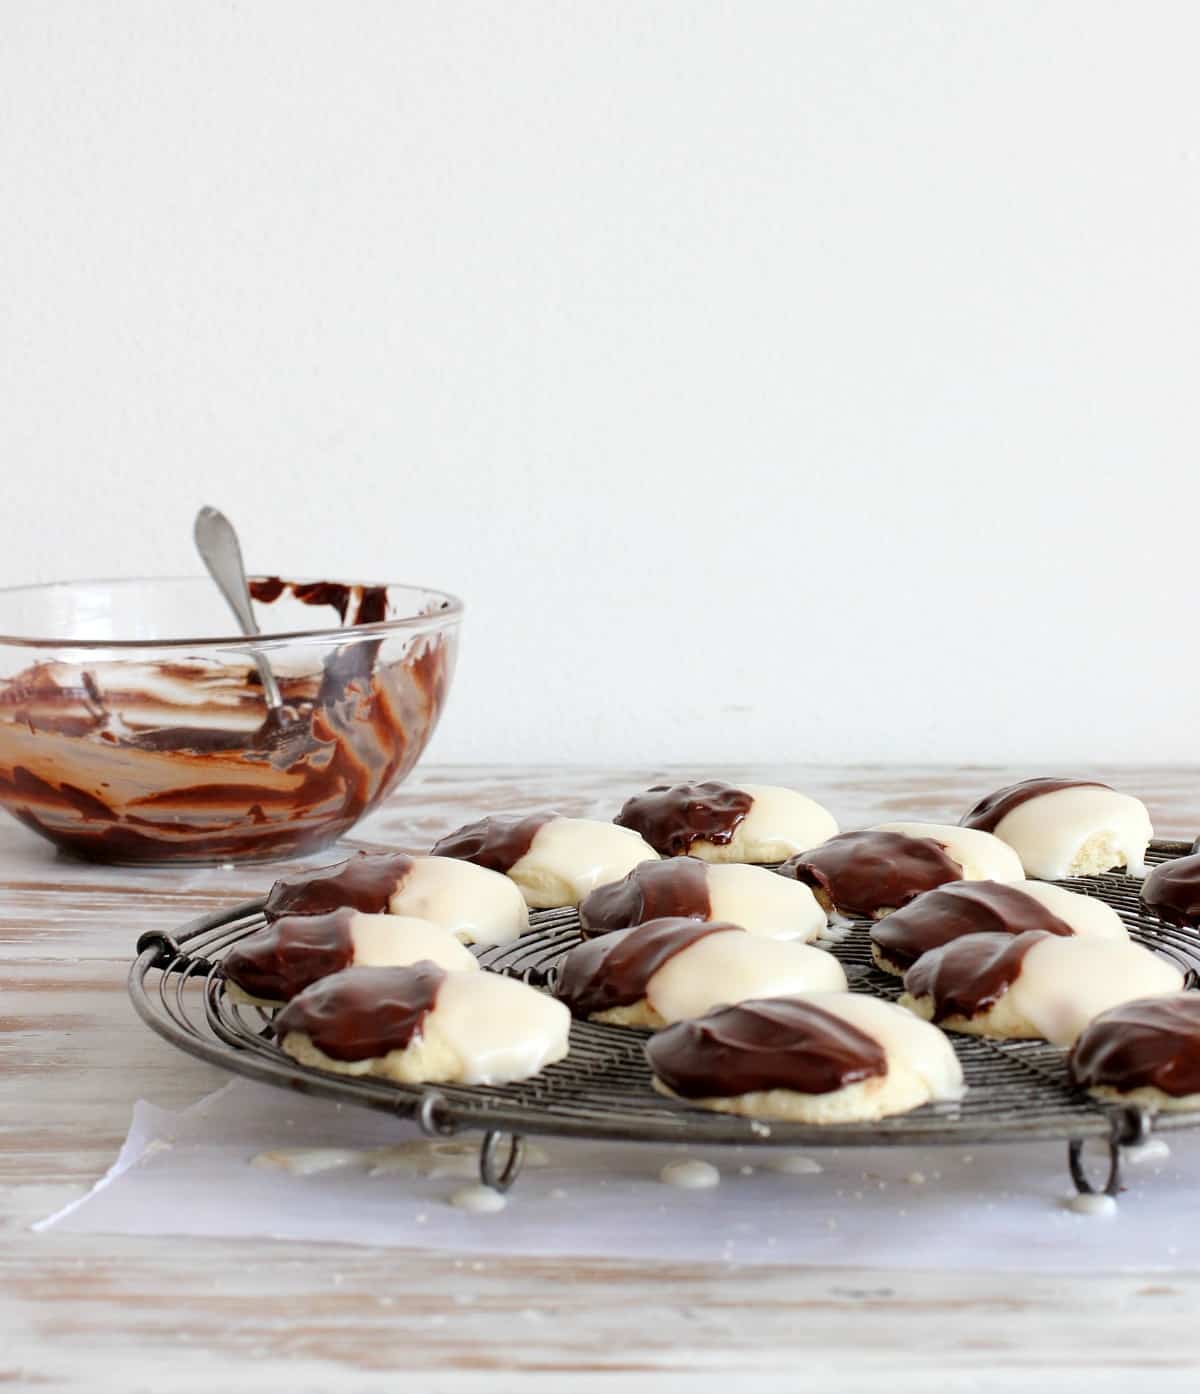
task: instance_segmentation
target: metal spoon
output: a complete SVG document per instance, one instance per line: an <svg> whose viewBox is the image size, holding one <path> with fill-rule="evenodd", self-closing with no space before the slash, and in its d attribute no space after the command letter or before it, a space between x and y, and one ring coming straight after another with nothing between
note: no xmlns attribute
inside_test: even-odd
<svg viewBox="0 0 1200 1394"><path fill-rule="evenodd" d="M203 506L197 513L194 525L194 540L201 559L230 607L242 632L248 636L257 636L260 632L254 615L239 542L235 529L223 513L211 506ZM261 677L266 702L272 715L278 715L283 709L283 699L276 679L266 655L260 651L251 651Z"/></svg>

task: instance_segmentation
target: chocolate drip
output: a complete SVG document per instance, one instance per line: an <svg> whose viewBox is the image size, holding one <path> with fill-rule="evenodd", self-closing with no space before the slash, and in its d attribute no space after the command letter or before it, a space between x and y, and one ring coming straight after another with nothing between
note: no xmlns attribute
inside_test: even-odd
<svg viewBox="0 0 1200 1394"><path fill-rule="evenodd" d="M251 577L248 582L249 590L252 598L259 603L268 604L275 603L287 588L287 584L280 576Z"/></svg>
<svg viewBox="0 0 1200 1394"><path fill-rule="evenodd" d="M1140 999L1120 1005L1100 1014L1084 1029L1067 1060L1071 1078L1078 1087L1086 1089L1103 1086L1125 1093L1148 1086L1176 1098L1200 1093L1200 993L1191 992Z"/></svg>
<svg viewBox="0 0 1200 1394"><path fill-rule="evenodd" d="M1046 777L1028 779L997 790L980 800L960 819L960 826L993 833L1000 821L1016 808L1030 799L1067 788L1090 787L1105 789L1111 787L1095 781Z"/></svg>
<svg viewBox="0 0 1200 1394"><path fill-rule="evenodd" d="M673 786L654 786L645 793L628 799L613 822L636 831L661 855L671 857L688 853L693 843L701 839L717 845L727 845L753 804L753 796L718 780L701 783L686 783Z"/></svg>
<svg viewBox="0 0 1200 1394"><path fill-rule="evenodd" d="M969 881L927 891L904 908L873 925L869 936L887 959L903 970L911 966L922 954L967 935L982 933L1001 933L1014 936L1035 930L1059 936L1071 936L1075 931L1033 896L1024 893L1019 887L991 881Z"/></svg>
<svg viewBox="0 0 1200 1394"><path fill-rule="evenodd" d="M296 599L302 603L313 606L330 606L338 612L341 623L345 623L350 597L350 589L346 584L329 582L297 583L292 584L292 592Z"/></svg>
<svg viewBox="0 0 1200 1394"><path fill-rule="evenodd" d="M582 932L588 938L665 917L707 920L711 913L707 864L695 858L679 857L665 860L641 863L620 881L598 887L581 900L578 910Z"/></svg>
<svg viewBox="0 0 1200 1394"><path fill-rule="evenodd" d="M251 597L260 604L273 604L289 589L297 601L310 606L329 606L337 611L341 623L345 626L352 599L356 600L355 611L350 621L351 626L378 623L386 618L387 586L348 585L344 583L323 581L313 582L286 581L278 576L252 577L248 583Z"/></svg>
<svg viewBox="0 0 1200 1394"><path fill-rule="evenodd" d="M614 1008L631 1005L644 998L650 978L671 958L709 934L730 931L742 932L739 926L723 922L706 922L683 918L662 918L578 944L565 955L559 967L555 992L576 1017L585 1017Z"/></svg>
<svg viewBox="0 0 1200 1394"><path fill-rule="evenodd" d="M351 1062L381 1057L393 1050L403 1050L420 1032L426 1016L433 1008L446 972L429 960L405 967L351 967L315 982L288 1003L275 1018L274 1029L278 1041L293 1032L305 1034L320 1051L335 1060Z"/></svg>
<svg viewBox="0 0 1200 1394"><path fill-rule="evenodd" d="M250 995L272 1001L288 1001L314 982L352 965L354 950L351 927L357 911L341 907L329 913L284 916L235 944L222 960L225 976Z"/></svg>
<svg viewBox="0 0 1200 1394"><path fill-rule="evenodd" d="M961 868L936 840L894 832L862 831L838 834L817 847L788 859L778 871L825 893L838 912L868 917L881 910L901 908L923 892L962 878Z"/></svg>
<svg viewBox="0 0 1200 1394"><path fill-rule="evenodd" d="M933 1021L939 1022L955 1016L969 1019L993 1006L1019 976L1026 954L1047 935L1035 929L1015 936L1005 933L977 933L953 940L922 955L904 976L905 990L914 997L932 997Z"/></svg>
<svg viewBox="0 0 1200 1394"><path fill-rule="evenodd" d="M685 1098L730 1097L774 1089L786 1089L805 1094L824 1094L867 1079L886 1076L888 1068L886 1052L874 1038L839 1017L799 997L752 1001L718 1009L701 1018L677 1023L656 1034L644 1048L653 1071L668 1088Z"/></svg>
<svg viewBox="0 0 1200 1394"><path fill-rule="evenodd" d="M270 918L286 915L315 915L345 906L367 913L383 913L387 911L391 897L412 870L413 858L403 853L359 853L352 858L323 869L276 880L266 900L265 913Z"/></svg>
<svg viewBox="0 0 1200 1394"><path fill-rule="evenodd" d="M383 586L362 587L359 598L358 607L351 623L356 626L383 622L387 617L387 587Z"/></svg>
<svg viewBox="0 0 1200 1394"><path fill-rule="evenodd" d="M489 816L460 828L438 841L432 849L431 855L465 860L505 874L528 852L537 833L547 823L560 815L548 812L525 816L505 815Z"/></svg>
<svg viewBox="0 0 1200 1394"><path fill-rule="evenodd" d="M1189 855L1169 861L1152 869L1145 879L1141 892L1141 899L1146 908L1167 922L1184 927L1200 925L1200 855Z"/></svg>

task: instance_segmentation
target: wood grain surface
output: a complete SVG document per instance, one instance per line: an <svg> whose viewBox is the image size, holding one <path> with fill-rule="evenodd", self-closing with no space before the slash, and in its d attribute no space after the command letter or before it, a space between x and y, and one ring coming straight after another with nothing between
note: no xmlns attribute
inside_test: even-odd
<svg viewBox="0 0 1200 1394"><path fill-rule="evenodd" d="M136 1022L123 983L137 936L264 891L276 874L272 868L178 870L106 869L62 860L26 829L0 824L0 1386L34 1390L494 1391L689 1390L835 1391L1024 1390L1195 1389L1200 1358L1200 1263L1167 1275L1130 1272L1056 1278L987 1273L937 1272L937 1234L904 1272L814 1268L677 1267L602 1261L500 1260L255 1240L238 1242L32 1234L28 1225L85 1192L113 1161L137 1098L183 1108L224 1081L217 1071L171 1049ZM548 807L609 818L626 794L662 778L712 775L793 784L829 804L845 828L904 815L952 821L981 793L1029 771L871 768L843 770L783 766L767 770L425 769L355 833L352 844L426 850L433 839L473 815ZM1097 770L1090 773L1146 798L1160 836L1190 837L1200 831L1200 770Z"/></svg>

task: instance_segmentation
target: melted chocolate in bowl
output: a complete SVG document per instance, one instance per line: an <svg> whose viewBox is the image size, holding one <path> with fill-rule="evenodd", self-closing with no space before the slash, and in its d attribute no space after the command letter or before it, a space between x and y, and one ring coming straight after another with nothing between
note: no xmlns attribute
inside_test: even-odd
<svg viewBox="0 0 1200 1394"><path fill-rule="evenodd" d="M94 649L70 648L70 640L44 645L0 643L0 807L75 856L109 862L250 861L312 852L343 834L413 768L438 721L453 670L459 612L453 599L424 592L428 618L358 635L355 627L388 623L389 588L257 578L251 588L267 631L274 626L263 610L283 597L316 609L308 622L344 628L320 637L309 634L267 648L286 705L279 716L267 711L256 668L245 649L218 643L176 644L169 639ZM400 619L414 593L397 586Z"/></svg>

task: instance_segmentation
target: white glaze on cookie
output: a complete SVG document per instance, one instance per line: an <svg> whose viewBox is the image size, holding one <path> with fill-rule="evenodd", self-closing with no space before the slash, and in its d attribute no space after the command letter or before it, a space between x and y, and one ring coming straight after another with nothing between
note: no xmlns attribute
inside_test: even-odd
<svg viewBox="0 0 1200 1394"><path fill-rule="evenodd" d="M1054 915L1068 925L1077 936L1099 939L1128 941L1129 937L1127 928L1114 908L1096 897L1072 891L1046 882L1029 880L1022 883L1017 889L1039 901Z"/></svg>
<svg viewBox="0 0 1200 1394"><path fill-rule="evenodd" d="M1110 940L1050 937L1036 944L1026 955L1022 970L1009 993L1016 993L1019 1010L1044 1038L1062 1047L1070 1046L1089 1022L1100 1013L1125 1001L1181 990L1183 974L1172 962L1135 943Z"/></svg>
<svg viewBox="0 0 1200 1394"><path fill-rule="evenodd" d="M994 833L1015 849L1028 875L1050 880L1125 866L1132 875L1145 875L1145 851L1153 832L1147 808L1136 797L1103 787L1086 785L1064 788L1032 797L1022 802L997 823Z"/></svg>
<svg viewBox="0 0 1200 1394"><path fill-rule="evenodd" d="M846 981L843 967L830 953L801 943L767 939L738 930L707 935L668 959L648 981L645 999L665 1024L702 1015L719 1005L747 1000L845 989Z"/></svg>
<svg viewBox="0 0 1200 1394"><path fill-rule="evenodd" d="M353 1076L378 1075L404 1084L437 1083L496 1085L528 1078L567 1054L570 1014L559 1001L515 979L488 972L445 972L428 961L401 968L353 967L320 980L293 999L275 1021L284 1050L305 1065Z"/></svg>
<svg viewBox="0 0 1200 1394"><path fill-rule="evenodd" d="M412 858L412 865L388 901L391 914L419 917L451 930L467 941L482 944L500 944L514 939L529 927L528 909L520 890L509 877L473 863L450 857L418 856Z"/></svg>
<svg viewBox="0 0 1200 1394"><path fill-rule="evenodd" d="M939 1016L937 998L966 1002L978 977L962 976L965 968L974 973L973 954L960 948L969 942L978 946L986 937L1000 941L1000 952L1006 952L1001 936L970 936L924 954L906 976L905 1006L925 1018L937 1017L944 1029L1003 1038L1042 1038L1066 1049L1096 1015L1125 1002L1179 991L1184 975L1172 962L1129 940L1034 934L1012 941L1018 968L1010 982L993 984L989 990L1000 994L968 1016L952 1013ZM941 992L914 996L913 989L929 978L934 954L945 959L933 981L942 983ZM1002 961L987 950L981 963L988 969ZM1035 941L1022 948L1021 939Z"/></svg>
<svg viewBox="0 0 1200 1394"><path fill-rule="evenodd" d="M566 1057L570 1014L560 1002L514 979L487 972L475 974L449 974L440 988L434 1009L425 1019L424 1039L442 1043L460 1063L455 1082L476 1085L494 1085L531 1077L547 1065Z"/></svg>
<svg viewBox="0 0 1200 1394"><path fill-rule="evenodd" d="M814 1004L843 1019L877 1041L888 1055L889 1072L905 1070L919 1077L931 1101L946 1101L960 1099L965 1091L961 1066L953 1048L942 1032L915 1017L896 1004L862 993L811 994Z"/></svg>
<svg viewBox="0 0 1200 1394"><path fill-rule="evenodd" d="M872 830L901 833L909 836L929 838L939 843L950 858L960 866L965 880L986 880L1011 881L1024 879L1024 871L1020 860L1012 848L999 838L989 833L953 825L902 821L879 824Z"/></svg>
<svg viewBox="0 0 1200 1394"><path fill-rule="evenodd" d="M353 965L358 966L402 966L424 960L432 961L449 971L477 972L479 965L474 956L450 930L429 921L409 916L389 914L371 915L356 912L350 924L350 935L353 946Z"/></svg>
<svg viewBox="0 0 1200 1394"><path fill-rule="evenodd" d="M506 873L519 887L528 905L533 908L554 908L577 905L580 899L597 886L619 880L643 861L658 860L658 855L638 833L610 822L554 817L538 828L527 851Z"/></svg>
<svg viewBox="0 0 1200 1394"><path fill-rule="evenodd" d="M741 926L751 934L780 939L799 939L809 943L826 929L826 915L809 886L779 875L762 867L729 863L710 865L707 869L707 885L711 906L709 919L726 920Z"/></svg>

